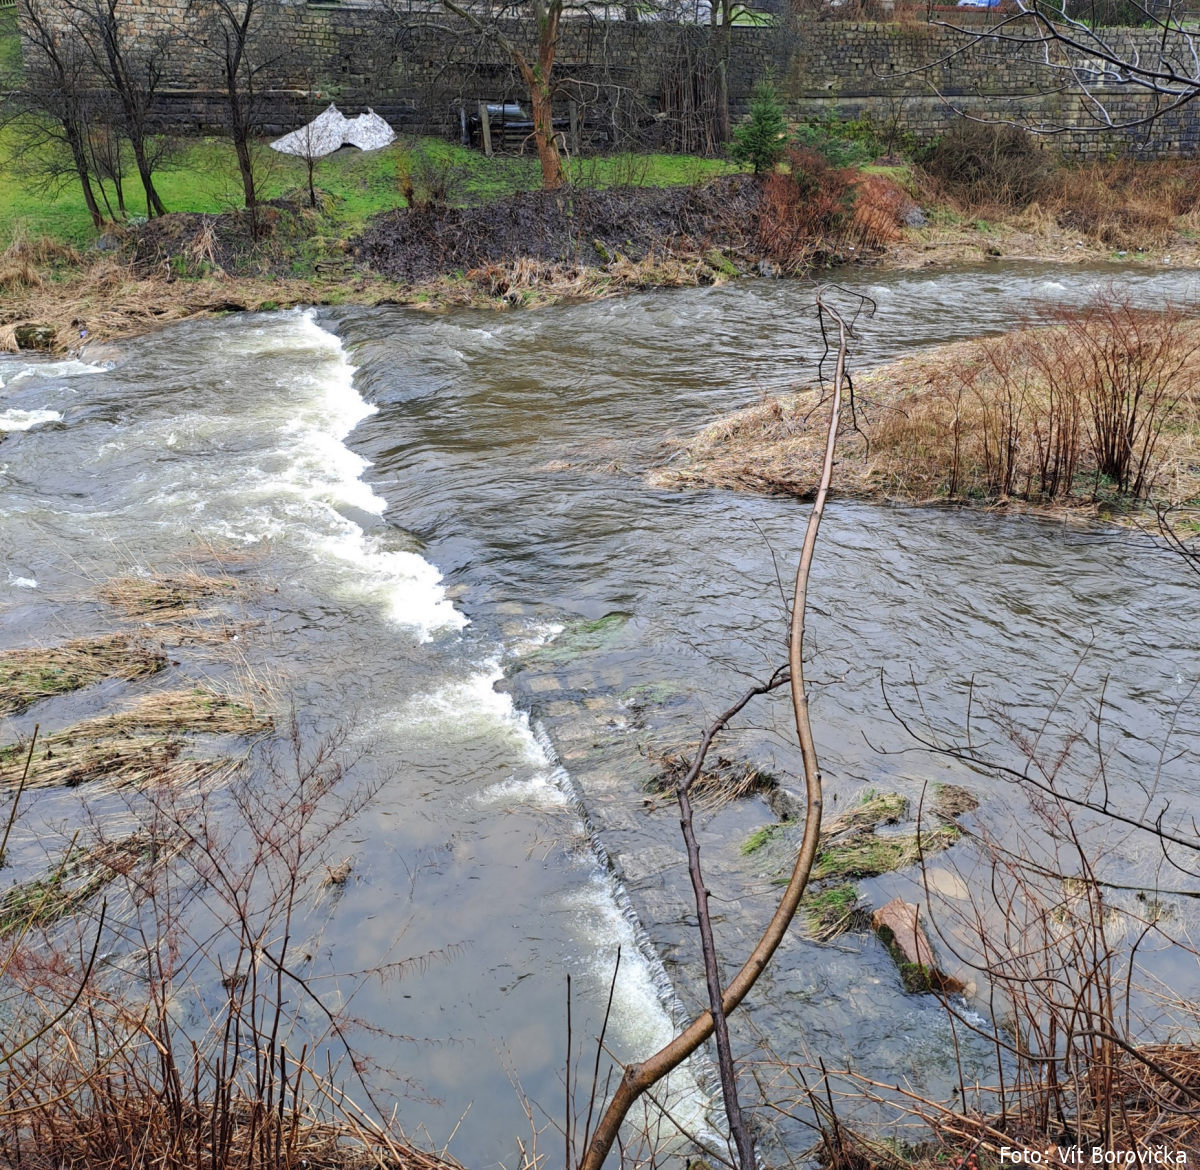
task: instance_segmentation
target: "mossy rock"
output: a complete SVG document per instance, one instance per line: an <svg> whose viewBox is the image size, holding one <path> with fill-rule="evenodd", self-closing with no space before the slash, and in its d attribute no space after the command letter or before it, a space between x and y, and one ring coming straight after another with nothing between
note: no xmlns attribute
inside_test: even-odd
<svg viewBox="0 0 1200 1170"><path fill-rule="evenodd" d="M577 619L570 621L552 641L534 651L527 659L528 664L535 666L566 663L588 652L605 649L616 642L631 616L627 613L615 611L594 619Z"/></svg>
<svg viewBox="0 0 1200 1170"><path fill-rule="evenodd" d="M713 247L704 256L705 262L712 270L727 277L740 277L740 272L736 265L719 249Z"/></svg>

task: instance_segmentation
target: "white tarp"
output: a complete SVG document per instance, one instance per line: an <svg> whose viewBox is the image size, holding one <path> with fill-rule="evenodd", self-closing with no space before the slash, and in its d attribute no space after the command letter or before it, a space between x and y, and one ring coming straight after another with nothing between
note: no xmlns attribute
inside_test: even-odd
<svg viewBox="0 0 1200 1170"><path fill-rule="evenodd" d="M280 152L307 158L319 158L331 154L344 145L352 145L364 151L378 149L395 140L395 133L384 119L370 110L354 118L345 118L332 102L329 107L310 123L271 143L272 148Z"/></svg>

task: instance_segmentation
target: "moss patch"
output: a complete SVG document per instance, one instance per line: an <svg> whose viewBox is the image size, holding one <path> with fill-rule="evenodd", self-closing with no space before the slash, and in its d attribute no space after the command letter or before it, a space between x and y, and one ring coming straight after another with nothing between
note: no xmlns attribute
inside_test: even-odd
<svg viewBox="0 0 1200 1170"><path fill-rule="evenodd" d="M854 885L847 883L807 891L801 904L806 916L809 931L817 940L826 941L847 930L861 926L862 913L859 909L859 892Z"/></svg>
<svg viewBox="0 0 1200 1170"><path fill-rule="evenodd" d="M869 830L860 831L825 846L819 854L813 869L812 878L817 881L869 878L896 871L917 863L921 859L949 848L962 834L957 828L943 826L926 832L880 836Z"/></svg>
<svg viewBox="0 0 1200 1170"><path fill-rule="evenodd" d="M0 895L0 937L24 930L48 926L77 912L115 878L137 866L161 864L177 855L182 847L181 837L166 842L145 830L112 840L100 842L88 847L74 847L45 875L12 885Z"/></svg>
<svg viewBox="0 0 1200 1170"><path fill-rule="evenodd" d="M950 821L975 810L979 807L979 801L974 794L964 787L948 784L941 784L936 787L934 794L934 808L938 815Z"/></svg>
<svg viewBox="0 0 1200 1170"><path fill-rule="evenodd" d="M769 824L756 830L740 845L740 851L743 856L751 856L765 849L770 843L778 838L782 832L783 826L779 824Z"/></svg>

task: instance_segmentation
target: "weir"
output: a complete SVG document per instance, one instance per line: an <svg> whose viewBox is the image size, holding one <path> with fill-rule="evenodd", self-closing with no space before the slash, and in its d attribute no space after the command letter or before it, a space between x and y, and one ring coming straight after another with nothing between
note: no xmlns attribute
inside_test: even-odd
<svg viewBox="0 0 1200 1170"><path fill-rule="evenodd" d="M622 1060L643 1056L703 999L676 814L650 787L660 752L674 750L784 652L776 567L792 564L803 505L722 491L663 492L642 481L662 442L814 373L822 350L803 285L761 280L513 314L351 308L194 322L117 346L105 366L0 357L0 411L18 422L0 445L6 512L0 527L0 643L12 646L95 633L110 617L97 598L101 581L132 570L213 564L236 577L260 631L240 636L240 667L185 649L180 670L204 668L214 680L243 667L294 712L308 736L343 727L356 778L373 794L329 861L350 866L301 939L316 984L379 1030L360 1037L387 1100L439 1142L459 1127L451 1152L473 1168L509 1161L528 1122L508 1074L548 1117L562 1115L567 972L573 980L573 1067L589 1066L619 945L622 965L607 1041ZM846 808L872 788L919 799L930 782L970 785L994 828L1018 823L1010 791L963 768L917 756L880 701L880 676L902 698L911 675L934 716L956 726L973 675L1020 717L1042 714L1078 658L1080 687L1060 707L1063 728L1086 722L1092 685L1111 675L1105 702L1122 720L1112 776L1156 767L1170 708L1200 676L1200 657L1180 614L1195 607L1186 571L1139 534L1019 516L840 503L827 514L813 585L814 717L831 803ZM906 995L889 955L867 934L820 945L796 930L734 1027L737 1046L751 1052L759 1027L784 1063L812 1053L945 1093L956 1080L946 1019L933 999ZM853 276L879 306L857 349L858 369L915 347L1010 327L1030 300L1084 298L1113 274L998 265L983 271ZM774 846L747 856L742 844L777 818L753 796L706 813L700 835L723 954L733 964L774 899ZM788 782L796 767L786 711L768 702L724 751ZM82 818L87 792L42 790L11 845L14 866L32 865L46 836ZM1196 722L1181 721L1161 791L1193 800ZM1125 273L1123 287L1147 303L1195 295L1191 273ZM673 1108L700 1127L707 1076L700 1067L672 1087ZM10 731L67 724L87 695L10 720ZM921 897L911 871L863 883L873 901ZM1159 952L1155 973L1186 995L1196 973ZM1150 871L1158 858L1120 854L1130 876ZM804 1127L783 1122L778 1141L796 1149ZM969 841L941 854L969 871ZM353 977L393 963L393 978Z"/></svg>

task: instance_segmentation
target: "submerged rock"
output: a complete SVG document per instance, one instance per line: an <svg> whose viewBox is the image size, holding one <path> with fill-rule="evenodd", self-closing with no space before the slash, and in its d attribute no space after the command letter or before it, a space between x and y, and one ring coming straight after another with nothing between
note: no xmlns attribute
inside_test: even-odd
<svg viewBox="0 0 1200 1170"><path fill-rule="evenodd" d="M915 993L935 991L951 994L962 993L965 984L939 971L932 946L920 922L918 906L897 897L874 912L871 920L872 926L898 965L906 990Z"/></svg>

